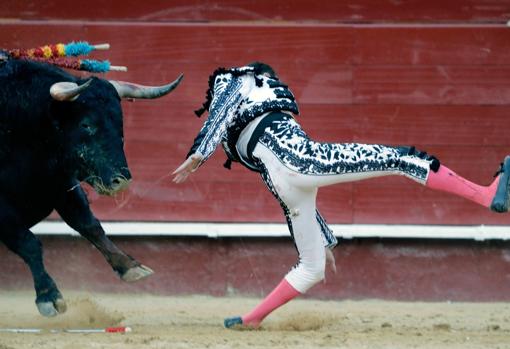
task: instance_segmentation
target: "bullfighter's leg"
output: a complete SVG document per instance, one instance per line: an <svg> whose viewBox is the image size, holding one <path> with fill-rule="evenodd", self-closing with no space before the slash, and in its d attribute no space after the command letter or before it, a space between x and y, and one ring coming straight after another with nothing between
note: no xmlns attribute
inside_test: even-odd
<svg viewBox="0 0 510 349"><path fill-rule="evenodd" d="M253 151L254 162L259 169L267 186L279 201L284 210L288 224L299 254L298 262L278 285L255 309L241 317L226 318L224 324L228 328L239 326L257 326L273 310L306 291L322 279L324 275L326 257L321 239L321 226L315 206L315 200L318 188L323 186L389 175L403 175L431 188L450 192L464 197L494 210L494 204L500 196L502 203L500 212L508 209L510 157L506 158L499 175L490 186L485 187L474 184L457 175L443 165L436 159L411 147L389 147L380 145L319 143L311 140L289 116L289 120L280 123L276 122L266 128Z"/></svg>
<svg viewBox="0 0 510 349"><path fill-rule="evenodd" d="M451 193L475 202L496 212L507 212L509 208L510 195L510 156L505 159L499 174L490 185L484 186L473 183L460 176L433 157L412 147L395 147L373 144L343 143L322 143L311 140L294 120L290 119L272 123L260 138L259 145L275 155L285 166L282 176L287 175L289 183L295 186L303 188L315 188L338 183L356 181L365 179L391 175L402 175L430 188Z"/></svg>
<svg viewBox="0 0 510 349"><path fill-rule="evenodd" d="M43 255L41 242L30 230L20 227L15 223L15 219L2 217L2 234L0 234L0 238L9 249L21 257L29 267L33 277L36 294L36 304L41 315L50 317L66 311L66 304L61 294L52 278L48 275L43 263Z"/></svg>
<svg viewBox="0 0 510 349"><path fill-rule="evenodd" d="M324 246L327 242L323 232L325 223L316 208L317 188L302 188L296 187L289 183L286 178L278 175L284 170L279 159L269 152L265 154L260 153L257 147L254 153L260 160L256 161L257 166L261 171L261 176L267 187L279 202L284 212L290 233L293 238L298 254L298 261L270 294L252 310L240 317L233 317L225 319L224 324L226 328L234 328L238 326L251 327L258 327L262 320L273 311L299 295L305 293L313 286L324 279L326 259Z"/></svg>
<svg viewBox="0 0 510 349"><path fill-rule="evenodd" d="M105 258L112 267L114 271L118 273L122 280L129 282L136 281L149 276L154 273L151 269L141 264L133 258L122 251L107 237L99 221L92 213L85 193L79 185L75 185L72 190L66 192L55 208L65 222L87 239L103 254Z"/></svg>

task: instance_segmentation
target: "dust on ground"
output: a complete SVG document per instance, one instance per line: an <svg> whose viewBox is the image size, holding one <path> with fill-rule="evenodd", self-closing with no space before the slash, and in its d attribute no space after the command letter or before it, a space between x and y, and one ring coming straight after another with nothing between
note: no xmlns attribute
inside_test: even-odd
<svg viewBox="0 0 510 349"><path fill-rule="evenodd" d="M112 348L134 349L147 348L195 349L202 348L237 348L241 349L278 348L389 348L393 349L406 348L485 348L510 348L510 303L448 303L397 302L372 300L364 301L323 301L299 299L291 302L269 316L260 329L238 331L222 328L223 317L241 314L251 309L261 299L247 298L219 298L203 296L170 297L147 295L64 292L68 305L68 313L48 319L39 316L35 305L33 292L19 292L0 292L0 328L42 328L43 333L0 333L0 349L36 348L53 349ZM131 326L134 332L124 334L112 333L77 334L71 333L50 333L50 329L93 328L103 328L110 326Z"/></svg>

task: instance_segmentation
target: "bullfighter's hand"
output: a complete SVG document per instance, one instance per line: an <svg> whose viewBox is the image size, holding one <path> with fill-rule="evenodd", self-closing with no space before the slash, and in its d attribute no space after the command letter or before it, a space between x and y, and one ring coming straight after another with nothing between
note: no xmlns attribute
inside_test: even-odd
<svg viewBox="0 0 510 349"><path fill-rule="evenodd" d="M172 174L175 175L172 181L178 184L184 182L190 174L196 170L199 166L202 160L203 160L203 156L199 153L195 153L188 157Z"/></svg>

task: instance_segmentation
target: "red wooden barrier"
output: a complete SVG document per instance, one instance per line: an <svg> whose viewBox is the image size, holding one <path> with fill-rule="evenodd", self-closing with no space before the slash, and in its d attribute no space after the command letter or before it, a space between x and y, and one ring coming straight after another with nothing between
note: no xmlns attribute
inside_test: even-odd
<svg viewBox="0 0 510 349"><path fill-rule="evenodd" d="M297 256L290 239L230 239L218 240L198 238L113 238L118 245L155 270L155 274L146 280L131 284L122 282L96 250L83 239L59 237L44 237L45 258L48 271L58 283L65 298L67 289L84 291L130 293L138 292L169 295L182 294L204 294L218 296L233 295L249 295L262 298L280 281L282 277L296 261ZM307 293L306 297L330 299L396 299L402 301L510 301L510 284L505 276L509 269L508 243L497 242L489 243L453 240L366 240L342 241L340 246L334 250L339 270L337 275L327 272L327 282L318 284ZM32 289L32 279L29 271L20 258L9 252L0 243L0 255L2 259L2 271L0 275L0 289Z"/></svg>
<svg viewBox="0 0 510 349"><path fill-rule="evenodd" d="M172 95L155 101L124 102L126 151L134 179L129 191L114 199L100 197L88 188L92 205L99 218L113 220L252 222L283 222L282 211L256 174L235 165L230 173L221 166L225 158L220 149L185 185L172 185L169 173L181 162L202 122L192 112L202 104L209 74L218 66L233 66L259 59L272 64L293 90L301 107L300 122L313 138L329 141L413 145L439 157L446 165L474 181L488 184L503 157L510 152L510 29L504 25L510 14L510 0L397 1L389 0L328 1L148 0L65 2L60 0L30 1L5 0L0 2L0 47L8 48L37 46L47 43L87 40L94 43L109 42L113 49L93 55L130 68L128 73L108 73L105 78L128 80L145 84L157 84L172 80L182 71L186 79ZM120 282L94 249L81 239L43 237L48 268L64 290L70 287L95 291L226 294L231 291L263 297L280 279L297 258L289 239L222 239L114 238L122 248L156 270L154 277L132 286ZM311 290L310 296L329 298L388 298L404 300L509 300L507 242L485 243L458 241L355 240L344 242L335 252L341 273ZM451 224L510 224L510 215L497 215L461 199L429 190L403 178L392 177L328 187L319 192L318 207L330 223ZM20 259L0 245L3 267L0 280L1 288L31 288L31 277ZM72 258L74 263L61 263Z"/></svg>
<svg viewBox="0 0 510 349"><path fill-rule="evenodd" d="M124 102L127 157L135 179L129 191L115 199L98 197L90 192L93 208L100 218L116 220L282 222L281 210L256 175L236 166L229 173L221 166L225 158L220 150L188 183L178 186L171 183L169 173L181 162L203 121L192 113L203 101L208 75L218 66L232 66L258 59L272 64L293 90L301 106L300 121L314 138L328 141L378 143L401 145L412 144L437 156L451 168L475 181L488 183L503 157L510 152L509 122L507 108L510 103L510 30L501 26L390 26L247 23L238 24L66 23L56 22L1 23L0 47L27 47L60 41L85 40L92 42L110 42L112 50L94 55L129 67L129 73L110 73L105 77L155 84L171 80L181 72L185 72L185 81L172 95L155 101ZM370 181L341 185L320 191L318 204L330 223L500 224L509 224L509 216L493 214L468 202L427 190L402 178L384 178Z"/></svg>

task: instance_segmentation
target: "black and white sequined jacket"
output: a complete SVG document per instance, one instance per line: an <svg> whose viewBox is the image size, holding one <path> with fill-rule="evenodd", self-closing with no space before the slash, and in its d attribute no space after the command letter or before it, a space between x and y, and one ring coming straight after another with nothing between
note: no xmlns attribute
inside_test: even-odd
<svg viewBox="0 0 510 349"><path fill-rule="evenodd" d="M243 129L255 118L269 112L284 111L299 114L298 106L293 95L285 84L277 79L258 74L253 67L248 66L230 69L218 68L209 79L209 87L206 100L201 110L195 111L199 117L205 110L209 110L209 116L196 138L193 145L188 153L187 157L194 153L200 153L203 157L202 164L210 157L218 145L221 143L229 159L226 165L229 169L229 161L240 161L235 145Z"/></svg>

